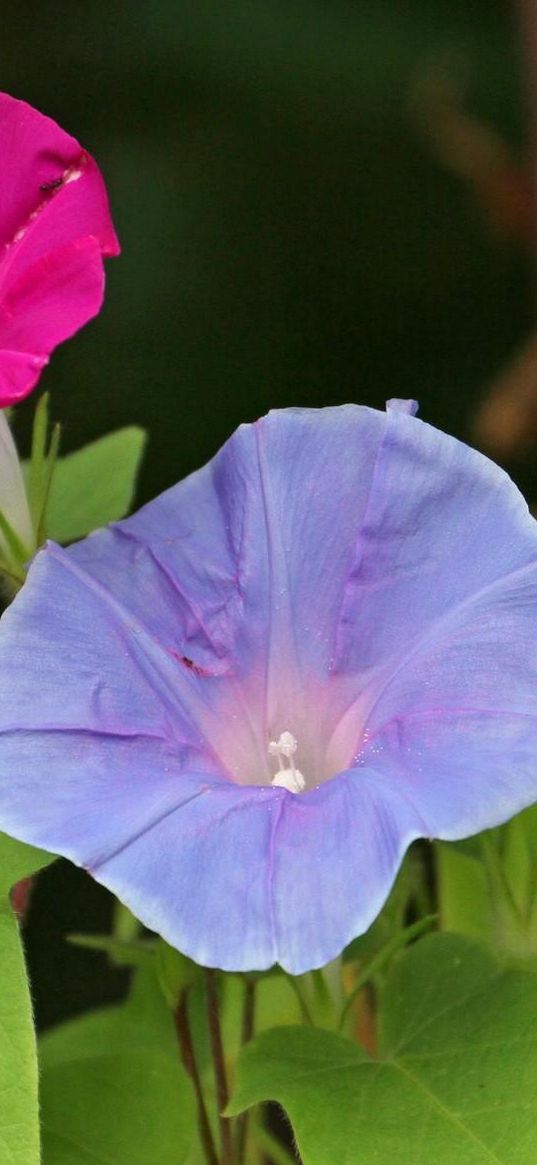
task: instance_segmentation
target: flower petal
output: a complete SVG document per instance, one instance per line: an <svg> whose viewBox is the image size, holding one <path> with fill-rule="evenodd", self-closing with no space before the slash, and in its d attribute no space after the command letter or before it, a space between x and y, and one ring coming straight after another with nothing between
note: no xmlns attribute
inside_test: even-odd
<svg viewBox="0 0 537 1165"><path fill-rule="evenodd" d="M178 694L183 672L150 635L109 596L103 585L83 573L66 552L52 544L36 556L24 589L2 617L0 643L0 732L41 732L69 730L116 736L134 735L153 736L197 756L196 768L219 767L197 724L189 718L187 696L180 702ZM45 770L40 777L47 783L50 777ZM199 756L205 756L206 762L200 766Z"/></svg>
<svg viewBox="0 0 537 1165"><path fill-rule="evenodd" d="M3 165L3 178L0 193L0 406L22 398L30 391L54 347L94 315L101 305L103 286L102 256L118 254L119 249L109 210L105 187L97 165L78 143L51 120L22 102L0 93L0 149Z"/></svg>
<svg viewBox="0 0 537 1165"><path fill-rule="evenodd" d="M330 961L356 936L366 931L382 907L394 881L402 858L411 841L423 834L423 822L395 781L371 767L344 773L313 791L299 796L286 795L273 846L273 890L277 959L291 974L299 974Z"/></svg>
<svg viewBox="0 0 537 1165"><path fill-rule="evenodd" d="M535 613L537 609L537 562L516 570L467 599L423 635L378 691L367 718L367 743L358 762L367 766L369 761L396 776L426 822L430 837L463 837L499 823L537 799L537 642L535 638Z"/></svg>
<svg viewBox="0 0 537 1165"><path fill-rule="evenodd" d="M37 557L23 591L1 621L0 640L0 825L23 839L71 856L126 901L142 920L199 961L229 969L264 968L276 959L295 974L326 962L371 922L387 895L405 849L416 836L459 837L500 821L537 797L537 651L533 634L537 604L537 528L513 483L487 460L395 408L387 415L351 406L326 412L290 411L241 429L210 465L129 519L65 551L52 545ZM266 771L268 742L287 730L299 739L299 766L309 777L320 739L343 723L354 767L299 796L271 786ZM230 738L240 758L236 774L226 751Z"/></svg>
<svg viewBox="0 0 537 1165"><path fill-rule="evenodd" d="M237 787L220 773L217 759L183 706L176 699L183 672L101 586L53 544L35 558L29 582L3 617L0 649L2 682L0 706L0 752L5 779L0 780L0 822L12 835L58 853L91 870L99 881L116 889L146 923L211 963L270 966L275 957L266 864L272 829L271 805L281 799L281 790Z"/></svg>
<svg viewBox="0 0 537 1165"><path fill-rule="evenodd" d="M36 261L15 280L0 301L0 407L15 403L26 396L37 381L50 352L60 343L71 336L101 309L104 293L104 273L100 248L96 239L90 237L67 244ZM3 347L4 341L10 345L9 352Z"/></svg>
<svg viewBox="0 0 537 1165"><path fill-rule="evenodd" d="M166 741L143 734L92 732L53 728L41 730L40 734L7 729L2 732L2 754L11 766L11 791L3 783L0 789L0 811L4 828L15 837L67 857L79 865L93 870L113 855L149 836L161 821L219 782L203 770L185 773L180 751ZM176 893L170 885L170 898Z"/></svg>
<svg viewBox="0 0 537 1165"><path fill-rule="evenodd" d="M138 562L149 554L178 590L179 608L185 610L184 638L202 665L228 652L249 664L253 655L275 653L283 647L288 655L296 644L308 659L317 659L320 670L327 666L335 618L361 518L367 502L376 453L386 426L386 415L375 410L346 406L321 410L289 410L271 413L253 425L242 425L210 463L114 528L138 546ZM83 557L88 570L98 550L96 542L86 542L72 552ZM123 572L111 569L106 577L115 594L128 588ZM129 586L129 602L141 609L144 599ZM115 554L130 555L118 545Z"/></svg>
<svg viewBox="0 0 537 1165"><path fill-rule="evenodd" d="M407 846L422 832L420 819L394 785L372 771L368 778L350 771L307 795L296 796L280 789L238 788L223 784L186 803L176 814L168 815L92 871L98 880L113 890L140 919L197 962L231 971L269 968L275 961L292 974L301 974L334 958L353 937L367 929L378 913L390 889Z"/></svg>
<svg viewBox="0 0 537 1165"><path fill-rule="evenodd" d="M199 963L228 970L265 969L277 962L279 956L274 935L271 869L274 831L282 797L287 794L271 788L241 788L225 781L217 786L213 781L171 815L165 815L154 826L92 870L96 879L114 891L144 923Z"/></svg>
<svg viewBox="0 0 537 1165"><path fill-rule="evenodd" d="M357 773L366 773L372 768L379 779L391 780L412 805L421 823L420 836L450 840L462 839L502 823L537 799L537 717L513 713L489 713L462 709L458 711L434 711L393 718L363 752Z"/></svg>
<svg viewBox="0 0 537 1165"><path fill-rule="evenodd" d="M399 662L425 632L465 599L515 570L537 560L537 524L530 514L524 499L506 473L481 454L413 417L392 411L387 415L382 440L378 447L374 471L370 476L367 512L359 521L353 559L347 578L337 633L337 671L363 672Z"/></svg>

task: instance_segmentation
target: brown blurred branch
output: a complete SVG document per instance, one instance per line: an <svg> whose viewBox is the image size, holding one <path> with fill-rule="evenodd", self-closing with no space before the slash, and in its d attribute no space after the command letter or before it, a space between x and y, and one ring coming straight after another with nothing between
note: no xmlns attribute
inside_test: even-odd
<svg viewBox="0 0 537 1165"><path fill-rule="evenodd" d="M497 235L525 246L533 242L536 210L532 180L526 164L518 158L510 146L493 127L487 124L464 108L465 93L463 86L438 65L421 76L414 87L411 104L416 122L440 163L466 184L485 215L489 228Z"/></svg>
<svg viewBox="0 0 537 1165"><path fill-rule="evenodd" d="M530 181L533 192L533 210L532 223L533 251L537 265L537 200L535 196L537 189L537 5L536 0L515 0L515 13L519 23L519 39L520 51L525 77L525 85L528 128L528 151L531 162Z"/></svg>
<svg viewBox="0 0 537 1165"><path fill-rule="evenodd" d="M508 366L492 385L487 396L479 408L474 423L474 433L480 446L502 459L507 459L521 454L537 440L537 333L533 333Z"/></svg>
<svg viewBox="0 0 537 1165"><path fill-rule="evenodd" d="M489 394L478 411L474 425L474 432L479 443L489 451L503 458L521 454L537 441L537 330L532 332L522 348L492 386ZM528 114L528 151L531 161L528 167L529 207L527 236L537 277L537 10L537 0L516 0L515 9L520 31L519 42L526 79L526 99Z"/></svg>
<svg viewBox="0 0 537 1165"><path fill-rule="evenodd" d="M464 88L439 65L422 76L415 88L412 105L422 131L442 165L456 175L469 187L485 214L490 229L497 235L523 246L530 255L537 270L537 0L515 0L515 10L519 28L520 50L525 72L528 115L528 160L525 165L496 131L464 108ZM520 455L537 442L537 329L530 336L492 385L474 420L474 435L478 443L489 452L503 459Z"/></svg>

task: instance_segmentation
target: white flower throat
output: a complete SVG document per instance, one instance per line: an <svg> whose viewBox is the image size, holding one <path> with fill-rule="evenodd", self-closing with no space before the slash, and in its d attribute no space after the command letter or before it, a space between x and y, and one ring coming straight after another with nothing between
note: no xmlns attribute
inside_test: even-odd
<svg viewBox="0 0 537 1165"><path fill-rule="evenodd" d="M306 782L302 773L295 766L293 757L297 750L297 739L288 731L284 731L277 741L270 741L268 748L269 755L277 757L278 769L270 784L275 787L282 787L295 794L302 792L306 789Z"/></svg>

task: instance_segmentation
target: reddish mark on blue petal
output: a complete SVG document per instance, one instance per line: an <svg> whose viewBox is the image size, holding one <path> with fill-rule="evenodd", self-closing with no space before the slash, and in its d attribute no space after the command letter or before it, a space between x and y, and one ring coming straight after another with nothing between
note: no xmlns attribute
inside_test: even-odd
<svg viewBox="0 0 537 1165"><path fill-rule="evenodd" d="M184 666L188 670L201 677L209 677L212 673L207 669L196 663L188 657L178 652L173 649L169 648L170 654Z"/></svg>

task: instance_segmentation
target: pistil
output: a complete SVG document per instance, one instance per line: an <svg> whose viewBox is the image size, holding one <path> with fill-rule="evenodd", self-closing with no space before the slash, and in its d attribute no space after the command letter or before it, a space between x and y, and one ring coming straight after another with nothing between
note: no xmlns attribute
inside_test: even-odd
<svg viewBox="0 0 537 1165"><path fill-rule="evenodd" d="M302 773L296 767L293 759L298 747L298 743L295 737L288 731L284 731L277 741L270 741L268 748L269 754L276 757L279 767L271 782L272 786L284 788L295 794L305 791L306 782Z"/></svg>

